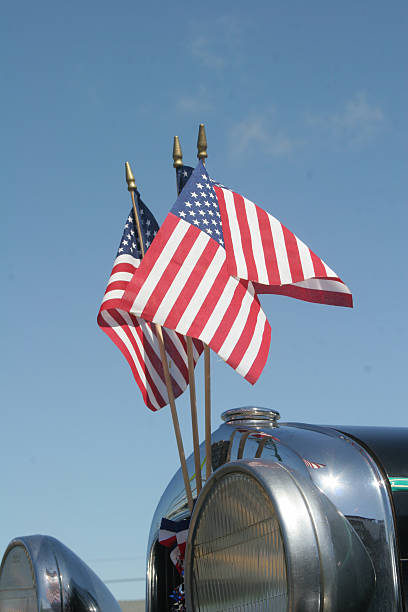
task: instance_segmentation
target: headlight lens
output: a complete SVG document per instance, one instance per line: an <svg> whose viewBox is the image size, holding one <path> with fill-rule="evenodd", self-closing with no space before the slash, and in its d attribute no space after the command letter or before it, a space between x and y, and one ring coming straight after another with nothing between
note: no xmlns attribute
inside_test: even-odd
<svg viewBox="0 0 408 612"><path fill-rule="evenodd" d="M288 588L287 571L282 536L274 506L259 483L249 475L241 473L230 473L225 476L217 487L212 488L204 502L196 525L192 548L192 584L195 609L205 612L215 610L250 610L271 609L281 612L288 610Z"/></svg>

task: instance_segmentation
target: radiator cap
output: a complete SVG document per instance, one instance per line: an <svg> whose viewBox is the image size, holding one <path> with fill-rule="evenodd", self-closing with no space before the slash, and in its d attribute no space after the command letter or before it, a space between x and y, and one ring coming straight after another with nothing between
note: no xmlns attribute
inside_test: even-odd
<svg viewBox="0 0 408 612"><path fill-rule="evenodd" d="M250 421L258 423L259 422L268 422L269 425L275 425L280 418L280 413L273 409L254 406L246 406L232 409L223 412L221 416L222 420L228 423L242 422L246 422Z"/></svg>

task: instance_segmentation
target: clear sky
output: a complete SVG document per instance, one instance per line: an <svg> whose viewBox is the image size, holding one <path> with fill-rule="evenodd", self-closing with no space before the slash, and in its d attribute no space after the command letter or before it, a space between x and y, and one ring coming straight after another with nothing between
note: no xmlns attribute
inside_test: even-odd
<svg viewBox="0 0 408 612"><path fill-rule="evenodd" d="M14 535L50 533L80 554L103 579L142 577L151 514L178 461L168 408L154 415L146 409L123 356L97 326L96 317L130 204L124 177L124 161L130 160L143 198L161 223L175 199L176 188L171 156L173 135L179 134L186 163L195 163L198 123L207 124L209 173L270 211L330 265L354 292L354 310L303 303L276 295L261 298L273 330L269 362L253 388L214 355L212 368L214 429L224 409L253 403L278 409L285 421L406 426L407 324L406 228L407 224L407 3L403 1L283 2L144 2L93 0L68 2L3 2L0 21L1 89L2 313L0 464L1 468L0 555ZM117 598L144 597L142 581L110 585ZM191 447L187 393L177 402L187 451ZM197 367L201 424L203 374Z"/></svg>

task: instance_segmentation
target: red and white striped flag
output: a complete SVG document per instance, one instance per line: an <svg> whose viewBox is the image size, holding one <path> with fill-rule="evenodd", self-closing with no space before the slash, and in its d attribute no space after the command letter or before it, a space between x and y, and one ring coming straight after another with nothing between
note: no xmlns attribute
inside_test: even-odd
<svg viewBox="0 0 408 612"><path fill-rule="evenodd" d="M214 185L220 209L224 236L228 270L231 275L241 279L246 279L253 282L257 293L280 294L311 302L340 306L352 307L352 295L349 289L329 267L298 238L274 217L246 198L224 187Z"/></svg>
<svg viewBox="0 0 408 612"><path fill-rule="evenodd" d="M123 310L120 306L121 299L130 280L140 264L141 256L133 212L132 210L126 222L122 238L97 319L100 327L111 339L127 359L135 379L142 393L145 404L154 412L169 403L158 342L154 325ZM186 339L172 330L163 329L163 335L174 395L178 397L188 386L188 373ZM136 192L146 252L158 229L158 225L152 214ZM202 343L194 340L193 345L194 362L196 363L203 349Z"/></svg>
<svg viewBox="0 0 408 612"><path fill-rule="evenodd" d="M169 213L135 274L126 287L120 307L129 313L205 342L239 373L253 384L258 378L266 362L269 349L271 332L270 327L251 283L240 281L230 275L227 269L220 213L212 185L204 166L200 162Z"/></svg>

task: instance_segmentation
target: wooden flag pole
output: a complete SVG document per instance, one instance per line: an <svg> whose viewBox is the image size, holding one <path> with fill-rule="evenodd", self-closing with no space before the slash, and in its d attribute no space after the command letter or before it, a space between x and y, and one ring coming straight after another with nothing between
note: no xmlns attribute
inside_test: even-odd
<svg viewBox="0 0 408 612"><path fill-rule="evenodd" d="M174 394L170 376L168 364L166 356L165 347L162 329L160 325L156 324L155 327L160 351L166 386L168 394L173 424L179 455L182 472L187 498L189 510L192 512L193 506L193 501L191 488L184 451L176 408ZM136 205L134 192L136 188L135 180L129 163L125 162L126 174L126 181L128 185L128 190L131 195L132 205L135 218L138 235L142 258L145 254L144 243L137 206Z"/></svg>
<svg viewBox="0 0 408 612"><path fill-rule="evenodd" d="M195 467L195 474L197 494L198 495L202 487L201 467L197 413L196 392L194 366L193 349L193 343L191 337L186 336L188 364L190 399L192 430ZM173 166L176 170L183 165L181 145L178 136L175 136L173 146ZM177 194L179 194L179 189L177 185Z"/></svg>
<svg viewBox="0 0 408 612"><path fill-rule="evenodd" d="M212 469L211 444L211 384L210 361L210 350L208 345L204 344L204 353L205 399L205 437L206 459L206 481L210 477ZM197 157L205 163L205 159L208 157L207 152L207 139L204 124L200 124L197 143Z"/></svg>

